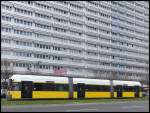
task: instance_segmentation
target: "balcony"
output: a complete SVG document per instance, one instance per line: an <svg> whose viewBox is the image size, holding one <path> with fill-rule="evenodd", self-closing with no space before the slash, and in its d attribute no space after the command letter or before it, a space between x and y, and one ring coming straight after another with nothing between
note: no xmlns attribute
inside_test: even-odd
<svg viewBox="0 0 150 113"><path fill-rule="evenodd" d="M68 70L67 72L68 76L79 77L83 76L82 77L85 75L85 73L81 72L78 72L74 71L76 72Z"/></svg>
<svg viewBox="0 0 150 113"><path fill-rule="evenodd" d="M99 28L97 27L101 26L99 24L99 22L97 22L85 21L85 24L88 25L95 27Z"/></svg>
<svg viewBox="0 0 150 113"><path fill-rule="evenodd" d="M53 9L51 12L52 15L55 16L59 17L60 18L64 18L68 19L70 16L68 11L66 14L59 12L58 12Z"/></svg>
<svg viewBox="0 0 150 113"><path fill-rule="evenodd" d="M48 60L44 60L41 62L45 63L43 62L47 63L45 62L52 64L53 65L65 66L74 67L81 67L79 68L84 67L84 64L80 62L76 62L66 61L57 61L51 60L48 62L47 62Z"/></svg>
<svg viewBox="0 0 150 113"><path fill-rule="evenodd" d="M70 15L69 14L69 19L72 21L76 21L82 23L84 23L84 19L82 15L82 17L77 17Z"/></svg>
<svg viewBox="0 0 150 113"><path fill-rule="evenodd" d="M110 9L106 9L101 7L99 7L99 11L102 12L106 14L110 14L111 16L111 12L112 13ZM106 5L107 7L109 6L107 5Z"/></svg>
<svg viewBox="0 0 150 113"><path fill-rule="evenodd" d="M149 37L148 37L141 35L137 34L139 35L135 34L135 38L136 36L139 40L140 39L144 40L148 42L149 41Z"/></svg>
<svg viewBox="0 0 150 113"><path fill-rule="evenodd" d="M148 29L142 28L138 26L134 27L136 31L142 31L144 33L148 33L149 32Z"/></svg>
<svg viewBox="0 0 150 113"><path fill-rule="evenodd" d="M99 15L99 17L98 15L99 20L106 21L106 22L111 23L112 19L111 21L111 18L104 17Z"/></svg>
<svg viewBox="0 0 150 113"><path fill-rule="evenodd" d="M109 59L111 63L124 64L131 66L137 66L138 65L139 66L146 67L146 64L142 63L129 61L116 59Z"/></svg>
<svg viewBox="0 0 150 113"><path fill-rule="evenodd" d="M148 50L143 49L139 48L131 47L127 46L129 47L125 46L124 46L117 44L115 44L111 43L111 46L114 47L119 48L117 49L128 50L135 52L144 53L148 53ZM118 50L118 52L119 52L119 51Z"/></svg>
<svg viewBox="0 0 150 113"><path fill-rule="evenodd" d="M112 62L111 58L104 57L100 57L99 55L99 58L100 62L104 62L111 63Z"/></svg>
<svg viewBox="0 0 150 113"><path fill-rule="evenodd" d="M107 37L107 39L111 39L111 34L108 34L100 31L97 33L101 36Z"/></svg>
<svg viewBox="0 0 150 113"><path fill-rule="evenodd" d="M31 57L23 57L19 56L21 57L10 55L2 55L2 60L3 58L8 59L14 61L19 61L28 62L32 62L32 63L40 61L41 62L45 64L56 65L62 66L77 67L84 67L84 64L80 62L76 62L64 61L58 61L54 60L56 61L52 60L44 59L39 59Z"/></svg>
<svg viewBox="0 0 150 113"><path fill-rule="evenodd" d="M91 47L87 45L85 48L86 48L86 50L96 51L97 52L99 50L97 45L97 47Z"/></svg>
<svg viewBox="0 0 150 113"><path fill-rule="evenodd" d="M100 54L101 53L108 54L108 55L112 54L111 51L112 50L103 49L99 49Z"/></svg>
<svg viewBox="0 0 150 113"><path fill-rule="evenodd" d="M58 51L46 49L42 49L38 48L39 49L32 47L26 47L10 44L12 45L4 44L1 46L4 48L9 48L10 49L11 47L11 50L15 50L26 51L36 53L42 53L56 55L65 56L70 57L83 58L85 57L81 54L76 53L72 53L68 51Z"/></svg>
<svg viewBox="0 0 150 113"><path fill-rule="evenodd" d="M84 30L83 24L82 26L77 26L70 24L69 25L69 29L77 31L84 32L85 28Z"/></svg>
<svg viewBox="0 0 150 113"><path fill-rule="evenodd" d="M121 32L122 34L126 34L126 30L125 29L115 28L117 27L112 27L112 30L117 32Z"/></svg>
<svg viewBox="0 0 150 113"><path fill-rule="evenodd" d="M69 5L68 4L64 4L57 1L53 1L52 3L51 1L51 5L55 8L56 8L63 10L67 10L65 11L69 10Z"/></svg>
<svg viewBox="0 0 150 113"><path fill-rule="evenodd" d="M147 60L149 59L139 55L137 57L137 54L133 54L123 53L113 51L109 51L108 54L116 55L120 56L129 57L127 58L132 58L143 59L143 60L147 59Z"/></svg>
<svg viewBox="0 0 150 113"><path fill-rule="evenodd" d="M40 74L44 74L43 75L49 74L47 75L53 74L53 71L48 69L40 69L32 68L31 70L27 70L27 68L25 67L13 67L13 72L16 73L29 74L38 74L36 73Z"/></svg>
<svg viewBox="0 0 150 113"><path fill-rule="evenodd" d="M75 1L69 1L74 4L79 5L82 7L85 6L85 2L83 1L79 1L73 2Z"/></svg>
<svg viewBox="0 0 150 113"><path fill-rule="evenodd" d="M33 40L31 41L36 40L33 36L28 36L16 34L11 33L13 34L7 35L14 38L24 39L31 40Z"/></svg>
<svg viewBox="0 0 150 113"><path fill-rule="evenodd" d="M32 17L32 21L33 20L38 23L43 23L44 25L44 23L48 25L51 25L52 23L52 19L46 19L37 17L33 16L35 17ZM50 14L49 16L51 16Z"/></svg>
<svg viewBox="0 0 150 113"><path fill-rule="evenodd" d="M84 40L84 37L82 36L78 36L80 35L73 34L67 31L68 32L61 32L53 30L52 29L52 34L56 36L58 35L59 36L69 38L80 40L80 41Z"/></svg>
<svg viewBox="0 0 150 113"><path fill-rule="evenodd" d="M89 4L91 3L86 3L86 7L95 11L99 11L99 6L97 5L98 6L94 5Z"/></svg>
<svg viewBox="0 0 150 113"><path fill-rule="evenodd" d="M14 24L11 19L11 22L7 21L1 20L1 26L13 26Z"/></svg>
<svg viewBox="0 0 150 113"><path fill-rule="evenodd" d="M135 23L137 23L141 25L142 26L146 26L149 25L143 22L145 21L140 21L136 19L135 18Z"/></svg>
<svg viewBox="0 0 150 113"><path fill-rule="evenodd" d="M87 10L85 13L86 16L96 18L94 19L99 19L99 17L100 17L98 13L97 14L88 12Z"/></svg>
<svg viewBox="0 0 150 113"><path fill-rule="evenodd" d="M99 24L99 28L106 29L104 30L111 31L112 29L110 25L108 26L103 24Z"/></svg>
<svg viewBox="0 0 150 113"><path fill-rule="evenodd" d="M126 69L130 72L135 73L140 74L138 73L143 74L147 74L147 72L143 70L131 69Z"/></svg>
<svg viewBox="0 0 150 113"><path fill-rule="evenodd" d="M125 2L126 6L130 7L128 8L133 8L134 6L135 5L127 2Z"/></svg>
<svg viewBox="0 0 150 113"><path fill-rule="evenodd" d="M82 41L85 40L83 36L84 35L80 36L75 34L69 33L68 34L69 38L70 38Z"/></svg>
<svg viewBox="0 0 150 113"><path fill-rule="evenodd" d="M94 56L86 55L85 58L86 59L90 60L99 61L99 57L98 56Z"/></svg>
<svg viewBox="0 0 150 113"><path fill-rule="evenodd" d="M45 31L45 34L48 34L53 31L51 29L53 28L49 29L46 29L37 27L33 27L35 31L38 31L39 33L39 31L44 33Z"/></svg>
<svg viewBox="0 0 150 113"><path fill-rule="evenodd" d="M46 9L45 9L35 6L34 2L33 5L30 5L16 1L12 1L14 2L10 1L11 2L16 5L16 6L20 5L18 6L23 6L27 8L25 9L33 9L42 11L46 13L49 13L51 9L51 8L48 9L50 10ZM46 1L41 4L44 4L49 6L50 8L51 6L51 4L50 4ZM37 0L36 3L38 2Z"/></svg>
<svg viewBox="0 0 150 113"><path fill-rule="evenodd" d="M16 37L21 38L19 36L14 34L11 32L12 33L5 32L1 32L1 37L10 37L8 38Z"/></svg>
<svg viewBox="0 0 150 113"><path fill-rule="evenodd" d="M91 42L98 43L99 41L99 39L86 37L85 40L87 42Z"/></svg>
<svg viewBox="0 0 150 113"><path fill-rule="evenodd" d="M80 49L84 49L84 46L81 44L73 44L68 42L64 42L58 41L54 39L51 40L51 41L54 45L56 45L54 44L59 45L63 47L66 47Z"/></svg>
<svg viewBox="0 0 150 113"><path fill-rule="evenodd" d="M76 53L72 53L68 51L64 52L65 51L57 51L51 50L50 53L54 55L57 55L70 57L83 58L85 57L81 54Z"/></svg>
<svg viewBox="0 0 150 113"><path fill-rule="evenodd" d="M81 9L74 8L70 6L69 7L70 12L72 12L82 15L84 15L84 9L83 8Z"/></svg>
<svg viewBox="0 0 150 113"><path fill-rule="evenodd" d="M52 30L52 34L57 35L55 36L59 35L57 36L69 37L69 35L70 37L69 32L63 32Z"/></svg>
<svg viewBox="0 0 150 113"><path fill-rule="evenodd" d="M100 65L96 64L86 64L86 68L94 69L98 69L98 66Z"/></svg>
<svg viewBox="0 0 150 113"><path fill-rule="evenodd" d="M6 50L6 48L11 49L13 46L12 42L11 44L7 43L1 43L1 49L5 48Z"/></svg>
<svg viewBox="0 0 150 113"><path fill-rule="evenodd" d="M134 44L144 46L145 48L145 43L141 43L143 42L137 40L135 41L134 39L132 40L125 38L121 38L118 36L114 36L116 37L112 37L116 40L118 40L129 43L129 42ZM148 47L147 45L146 47Z"/></svg>
<svg viewBox="0 0 150 113"><path fill-rule="evenodd" d="M87 29L86 28L86 32L85 30L86 34L90 34L97 35L98 37L98 32L100 31L96 30L98 31Z"/></svg>
<svg viewBox="0 0 150 113"><path fill-rule="evenodd" d="M114 69L110 66L106 66L100 65L97 67L101 70L112 71Z"/></svg>

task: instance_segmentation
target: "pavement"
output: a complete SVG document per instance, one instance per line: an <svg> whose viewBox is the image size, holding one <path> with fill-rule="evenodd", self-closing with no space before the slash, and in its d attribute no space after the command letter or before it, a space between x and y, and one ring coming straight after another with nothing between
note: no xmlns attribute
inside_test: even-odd
<svg viewBox="0 0 150 113"><path fill-rule="evenodd" d="M1 106L1 112L149 112L149 101L128 101L126 102L110 102L92 103L85 103L67 104L57 104L39 105L26 105L8 106Z"/></svg>

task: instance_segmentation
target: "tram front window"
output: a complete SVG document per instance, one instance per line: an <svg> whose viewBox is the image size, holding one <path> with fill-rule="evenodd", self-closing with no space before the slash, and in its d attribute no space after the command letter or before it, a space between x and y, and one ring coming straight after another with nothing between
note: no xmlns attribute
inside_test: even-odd
<svg viewBox="0 0 150 113"><path fill-rule="evenodd" d="M20 90L20 88L19 83L13 83L11 89L12 91L16 91Z"/></svg>

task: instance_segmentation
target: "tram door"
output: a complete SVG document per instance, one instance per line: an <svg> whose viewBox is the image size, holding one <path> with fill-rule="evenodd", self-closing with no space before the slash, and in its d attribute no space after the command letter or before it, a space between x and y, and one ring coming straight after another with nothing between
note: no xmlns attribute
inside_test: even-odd
<svg viewBox="0 0 150 113"><path fill-rule="evenodd" d="M22 88L21 93L21 97L24 98L32 98L32 90L33 84L32 86L32 81L23 81L21 82L22 84L21 90Z"/></svg>
<svg viewBox="0 0 150 113"><path fill-rule="evenodd" d="M116 87L117 93L117 97L122 97L123 87L121 85L117 85Z"/></svg>
<svg viewBox="0 0 150 113"><path fill-rule="evenodd" d="M81 99L85 98L85 84L81 83L78 83L77 86L77 98Z"/></svg>
<svg viewBox="0 0 150 113"><path fill-rule="evenodd" d="M135 97L139 97L139 86L134 86L134 91Z"/></svg>

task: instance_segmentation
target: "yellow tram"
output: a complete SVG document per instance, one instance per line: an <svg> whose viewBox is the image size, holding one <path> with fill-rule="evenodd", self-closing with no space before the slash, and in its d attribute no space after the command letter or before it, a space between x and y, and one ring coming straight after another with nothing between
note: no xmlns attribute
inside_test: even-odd
<svg viewBox="0 0 150 113"><path fill-rule="evenodd" d="M131 98L138 97L142 97L141 83L136 81L128 81L112 80L112 82L109 80L96 79L80 78L57 77L51 76L30 75L13 75L10 79L10 87L7 93L7 98L8 96L11 100L22 99L76 99L83 98L81 99L94 98L126 98L133 97Z"/></svg>

